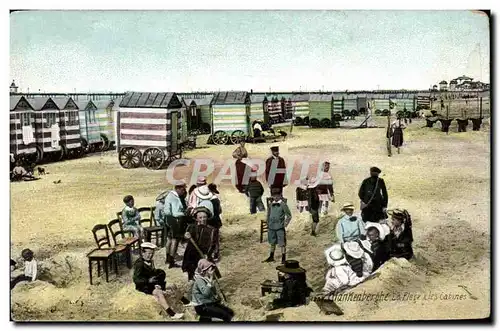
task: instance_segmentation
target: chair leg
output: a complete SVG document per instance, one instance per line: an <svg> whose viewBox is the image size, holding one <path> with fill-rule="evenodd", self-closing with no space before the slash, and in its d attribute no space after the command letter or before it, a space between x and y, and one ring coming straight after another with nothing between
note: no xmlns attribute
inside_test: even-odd
<svg viewBox="0 0 500 331"><path fill-rule="evenodd" d="M100 267L101 261L99 260L97 260L97 274L99 278L101 274L100 271L101 270Z"/></svg>
<svg viewBox="0 0 500 331"><path fill-rule="evenodd" d="M126 252L127 266L130 270L132 267L132 262L131 251L131 247L129 246L127 246Z"/></svg>
<svg viewBox="0 0 500 331"><path fill-rule="evenodd" d="M89 259L89 267L88 265L89 271L90 285L92 285L92 260Z"/></svg>
<svg viewBox="0 0 500 331"><path fill-rule="evenodd" d="M116 257L115 255L113 261L114 263L115 273L118 277L118 265L119 257L117 254Z"/></svg>
<svg viewBox="0 0 500 331"><path fill-rule="evenodd" d="M108 264L109 260L106 260L104 264L104 268L106 270L104 270L105 272L106 282L109 282L109 277Z"/></svg>

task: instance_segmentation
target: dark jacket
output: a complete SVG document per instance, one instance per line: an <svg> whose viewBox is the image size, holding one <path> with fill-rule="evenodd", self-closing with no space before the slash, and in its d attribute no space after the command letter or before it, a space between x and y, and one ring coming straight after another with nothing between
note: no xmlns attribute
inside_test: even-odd
<svg viewBox="0 0 500 331"><path fill-rule="evenodd" d="M191 235L192 238L200 249L203 254L207 255L208 259L212 261L212 254L215 248L215 239L214 241L215 229L207 224L207 226L189 225L187 230ZM189 240L185 250L182 265L182 272L194 272L200 259L204 258L199 255L199 253L190 240Z"/></svg>
<svg viewBox="0 0 500 331"><path fill-rule="evenodd" d="M308 201L309 199L309 193L308 189L305 189L298 187L296 189L296 201Z"/></svg>
<svg viewBox="0 0 500 331"><path fill-rule="evenodd" d="M411 227L405 225L405 227L401 234L397 238L392 229L389 235L390 249L390 257L404 258L409 259L413 257L413 253L412 244L413 240L412 231Z"/></svg>
<svg viewBox="0 0 500 331"><path fill-rule="evenodd" d="M260 181L256 180L251 180L245 189L245 193L248 197L252 198L256 198L261 197L264 193L264 189Z"/></svg>
<svg viewBox="0 0 500 331"><path fill-rule="evenodd" d="M371 249L373 253L372 255L373 265L373 271L377 270L380 266L386 262L390 257L390 241L389 236L382 241L377 241L371 244Z"/></svg>
<svg viewBox="0 0 500 331"><path fill-rule="evenodd" d="M308 191L309 202L309 206L310 210L319 210L320 204L320 203L317 191L315 188L309 188Z"/></svg>
<svg viewBox="0 0 500 331"><path fill-rule="evenodd" d="M365 179L364 179L360 187L358 195L361 200L365 203L368 203L373 195L373 198L369 204L369 206L380 206L387 209L388 201L388 196L386 187L385 183L383 179L379 177L370 177ZM376 184L378 178L378 186Z"/></svg>
<svg viewBox="0 0 500 331"><path fill-rule="evenodd" d="M152 294L153 290L155 289L155 285L159 285L164 291L166 287L166 280L165 282L166 275L164 271L160 269L155 269L154 266L146 264L142 257L140 257L135 261L134 266L133 281L135 284L137 290L147 294ZM157 277L157 283L149 283L149 279L152 277Z"/></svg>
<svg viewBox="0 0 500 331"><path fill-rule="evenodd" d="M307 286L306 275L304 272L299 274L292 274L290 278L285 279L283 283L283 288L279 298L273 301L273 308L277 308L294 307L306 304L306 299L310 294L312 290Z"/></svg>
<svg viewBox="0 0 500 331"><path fill-rule="evenodd" d="M214 213L213 217L208 220L207 224L215 228L220 228L222 225L222 221L220 217L220 215L222 212L221 203L219 199L215 199L211 199L212 204Z"/></svg>
<svg viewBox="0 0 500 331"><path fill-rule="evenodd" d="M270 187L282 187L286 186L285 181L286 173L276 173L276 169L285 169L280 171L286 170L286 166L285 161L282 157L278 157L277 165L274 161L274 157L272 156L266 160L266 167L265 169L266 179ZM270 182L270 174L274 172L274 179L271 178L272 182Z"/></svg>

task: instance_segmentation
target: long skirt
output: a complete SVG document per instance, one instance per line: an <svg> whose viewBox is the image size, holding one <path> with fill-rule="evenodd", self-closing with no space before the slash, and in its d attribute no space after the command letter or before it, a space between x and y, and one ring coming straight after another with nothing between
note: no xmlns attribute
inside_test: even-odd
<svg viewBox="0 0 500 331"><path fill-rule="evenodd" d="M243 183L243 182L245 171L248 166L248 165L241 161L242 160L237 160L235 161L236 175L236 188L242 193L245 187L248 183Z"/></svg>
<svg viewBox="0 0 500 331"><path fill-rule="evenodd" d="M394 131L392 138L392 145L395 147L401 147L403 144L403 132L402 128L395 128Z"/></svg>

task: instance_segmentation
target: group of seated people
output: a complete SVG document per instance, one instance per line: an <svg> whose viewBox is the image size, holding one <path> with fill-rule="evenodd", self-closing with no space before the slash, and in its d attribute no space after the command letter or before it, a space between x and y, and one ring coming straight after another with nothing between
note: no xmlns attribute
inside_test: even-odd
<svg viewBox="0 0 500 331"><path fill-rule="evenodd" d="M363 222L360 216L354 216L354 206L350 204L345 204L342 209L344 215L336 224L337 243L325 250L325 254L329 269L325 277L325 284L323 290L324 295L337 294L364 281L375 271L388 260L393 257L411 259L413 255L412 244L413 240L411 215L405 210L396 209L388 212L391 216L391 221L382 220L378 222Z"/></svg>

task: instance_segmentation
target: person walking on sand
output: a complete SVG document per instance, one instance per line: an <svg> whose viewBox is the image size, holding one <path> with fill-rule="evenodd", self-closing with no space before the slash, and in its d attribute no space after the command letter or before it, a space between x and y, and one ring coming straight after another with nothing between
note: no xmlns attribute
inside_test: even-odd
<svg viewBox="0 0 500 331"><path fill-rule="evenodd" d="M333 180L329 172L330 168L330 162L327 161L322 164L320 172L320 182L318 186L317 185L318 196L320 200L321 206L320 205L321 210L321 214L324 216L328 214L330 200L333 204L335 201L333 185Z"/></svg>
<svg viewBox="0 0 500 331"><path fill-rule="evenodd" d="M281 263L284 264L286 260L286 228L291 220L291 212L285 201L284 201L279 188L273 188L272 193L273 200L269 207L267 220L268 230L268 241L270 245L270 253L268 258L262 262L266 262L264 263L275 262L274 257L276 245L280 246L282 255Z"/></svg>

